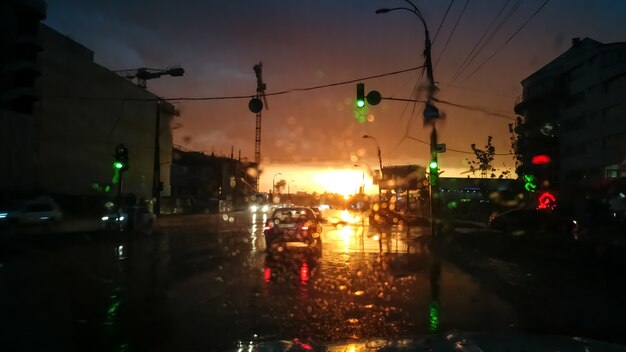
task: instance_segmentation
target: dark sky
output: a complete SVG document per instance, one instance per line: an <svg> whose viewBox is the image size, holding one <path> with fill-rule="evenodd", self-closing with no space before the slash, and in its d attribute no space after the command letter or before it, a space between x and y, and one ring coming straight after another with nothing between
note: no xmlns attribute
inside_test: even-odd
<svg viewBox="0 0 626 352"><path fill-rule="evenodd" d="M166 77L148 82L149 89L163 97L205 97L255 94L256 83L252 66L262 60L268 92L332 83L414 67L423 64L424 30L415 16L403 11L375 15L377 8L406 6L402 0L308 0L148 1L116 0L101 1L49 0L47 24L93 50L97 62L113 70L143 67L163 68L179 64L187 71L184 77ZM508 1L504 14L520 4L466 71L450 85L454 73L507 0L470 0L443 55L442 50L466 0L456 0L453 4L446 20L433 45L434 76L441 89L438 97L456 103L482 107L512 117L516 97L521 94L521 80L569 48L573 37L588 37L606 43L626 40L626 1L551 0L505 47L501 45L545 0ZM401 140L405 134L426 141L430 130L422 126L420 104L405 103L388 101L369 109L374 121L361 123L354 118L355 83L326 89L269 97L269 109L263 112L263 156L273 163L294 160L331 160L333 165L350 165L350 154L365 154L359 161L376 166L375 145L361 137L364 133L376 136L383 151L384 163L425 163L429 146L409 139ZM201 151L229 154L232 145L246 157L253 159L255 117L247 108L248 100L180 102L181 117L176 122L175 143ZM493 135L497 153L509 152L508 120L485 113L440 106L448 116L440 126L440 139L450 148L469 151L472 143L484 146L488 135ZM378 89L384 96L410 98L419 74L414 72L366 81L366 90ZM416 1L426 20L433 39L450 0ZM440 163L452 175L466 169L464 160L468 155L449 151L441 156ZM499 53L469 80L464 78L497 49ZM495 162L512 166L511 158L499 157Z"/></svg>

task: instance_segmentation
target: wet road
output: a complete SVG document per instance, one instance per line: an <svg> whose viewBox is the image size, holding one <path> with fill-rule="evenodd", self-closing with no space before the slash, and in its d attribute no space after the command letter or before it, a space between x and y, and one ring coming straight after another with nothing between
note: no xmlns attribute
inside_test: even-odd
<svg viewBox="0 0 626 352"><path fill-rule="evenodd" d="M458 329L468 331L514 331L520 327L516 310L467 274L433 254L425 238L426 229L395 229L383 242L382 255L377 237L381 235L356 214L350 214L354 224L326 224L322 233L323 249L320 256L295 245L286 245L281 253L267 255L262 233L265 216L261 214L238 213L230 215L203 215L163 218L159 220L159 232L151 235L136 233L100 233L24 237L4 244L0 270L1 350L87 350L120 351L218 350L230 347L236 341L309 337L321 340L340 340L359 337L392 337Z"/></svg>
<svg viewBox="0 0 626 352"><path fill-rule="evenodd" d="M612 275L598 275L588 263L565 271L548 270L528 272L505 261L485 258L492 271L504 270L497 282L473 270L471 275L437 255L426 228L393 229L389 236L384 236L355 213L327 213L331 222L324 225L321 255L294 244L285 245L279 253L267 254L262 232L266 214L235 213L228 215L193 215L160 218L155 233L111 232L27 235L2 240L0 249L0 350L135 351L224 350L237 341L274 340L298 337L320 340L342 340L356 338L411 336L454 330L492 332L531 332L613 338L621 336L620 318L626 310L619 282L611 278L624 278L621 269ZM502 284L522 289L519 295L501 292ZM464 258L473 251L459 248Z"/></svg>

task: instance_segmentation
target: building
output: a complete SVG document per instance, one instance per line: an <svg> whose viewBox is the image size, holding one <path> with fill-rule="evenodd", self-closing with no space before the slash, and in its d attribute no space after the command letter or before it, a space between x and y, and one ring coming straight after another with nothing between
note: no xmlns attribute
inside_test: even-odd
<svg viewBox="0 0 626 352"><path fill-rule="evenodd" d="M6 197L10 193L24 193L32 190L35 182L34 177L35 157L33 128L35 121L33 114L33 104L41 97L36 85L41 73L41 68L38 61L39 54L43 49L39 28L41 22L46 16L46 3L42 0L10 0L0 2L0 140L0 147L3 153L3 165L0 169L0 198Z"/></svg>
<svg viewBox="0 0 626 352"><path fill-rule="evenodd" d="M626 93L626 43L614 43L604 44L589 38L574 38L570 49L522 81L523 91L522 99L515 106L515 112L522 117L515 129L518 134L517 149L521 158L521 167L517 170L519 175L532 174L549 183L548 187L557 189L565 187L600 184L612 178L626 177ZM541 165L533 165L532 158L538 155L547 155L550 161Z"/></svg>
<svg viewBox="0 0 626 352"><path fill-rule="evenodd" d="M226 208L245 209L252 196L256 195L255 185L256 179L256 164L232 157L209 155L199 152L190 150L180 146L174 146L173 153L171 175L171 197L164 199L164 212L195 212L208 210L214 212Z"/></svg>
<svg viewBox="0 0 626 352"><path fill-rule="evenodd" d="M94 52L49 27L42 24L38 30L43 49L39 54L39 65L41 73L36 85L41 98L34 103L31 123L25 128L12 130L19 137L29 141L29 145L22 148L11 148L16 158L32 160L31 169L25 167L14 170L17 174L32 177L31 185L22 188L29 192L51 194L67 206L79 203L77 199L92 199L100 204L102 198L114 199L117 185L114 179L113 156L115 147L119 144L124 144L128 147L130 168L124 173L123 192L147 200L152 199L157 108L158 101L160 125L160 165L163 197L169 195L172 140L170 122L177 112L171 104L159 100L157 96L93 61ZM2 189L10 191L15 188L11 180L3 180Z"/></svg>

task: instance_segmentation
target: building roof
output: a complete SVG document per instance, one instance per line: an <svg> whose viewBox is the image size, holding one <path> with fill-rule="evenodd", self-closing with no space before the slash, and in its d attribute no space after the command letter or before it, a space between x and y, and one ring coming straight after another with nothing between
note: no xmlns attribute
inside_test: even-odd
<svg viewBox="0 0 626 352"><path fill-rule="evenodd" d="M523 85L527 81L542 75L553 74L562 71L562 65L567 61L574 57L580 57L581 53L592 51L610 44L605 44L590 38L572 38L572 45L569 49L547 64L527 77L522 82Z"/></svg>

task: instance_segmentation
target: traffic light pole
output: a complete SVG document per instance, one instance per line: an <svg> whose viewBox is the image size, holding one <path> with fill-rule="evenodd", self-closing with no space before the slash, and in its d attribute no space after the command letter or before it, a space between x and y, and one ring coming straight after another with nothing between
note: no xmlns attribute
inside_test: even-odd
<svg viewBox="0 0 626 352"><path fill-rule="evenodd" d="M119 173L117 198L118 210L118 218L121 214L122 210L122 204L123 182L123 177L124 171L120 170L116 171Z"/></svg>
<svg viewBox="0 0 626 352"><path fill-rule="evenodd" d="M153 208L153 212L155 216L159 216L160 212L160 145L160 98L157 98L156 103L155 133L154 138L154 153L153 176L153 187L152 191L154 200Z"/></svg>
<svg viewBox="0 0 626 352"><path fill-rule="evenodd" d="M437 141L437 133L435 125L433 124L430 141L431 155L431 162L438 166L435 168L431 168L429 163L430 175L430 198L431 220L431 230L433 236L439 236L439 183L438 164Z"/></svg>

